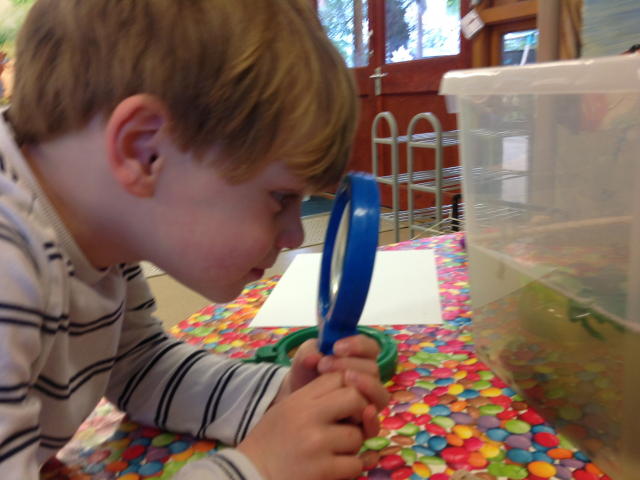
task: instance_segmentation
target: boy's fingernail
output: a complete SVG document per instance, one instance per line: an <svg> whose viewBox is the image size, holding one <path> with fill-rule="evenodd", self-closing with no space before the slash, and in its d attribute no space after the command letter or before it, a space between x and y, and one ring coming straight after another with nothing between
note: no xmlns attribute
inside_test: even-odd
<svg viewBox="0 0 640 480"><path fill-rule="evenodd" d="M324 373L330 371L332 365L332 361L331 357L326 356L328 357L323 357L320 361L318 365L318 371L322 373Z"/></svg>
<svg viewBox="0 0 640 480"><path fill-rule="evenodd" d="M356 384L358 380L359 376L359 374L355 371L351 370L347 370L345 374L345 378L347 383L354 384Z"/></svg>
<svg viewBox="0 0 640 480"><path fill-rule="evenodd" d="M333 348L334 354L341 355L345 355L347 354L349 350L348 345L346 342L336 342Z"/></svg>

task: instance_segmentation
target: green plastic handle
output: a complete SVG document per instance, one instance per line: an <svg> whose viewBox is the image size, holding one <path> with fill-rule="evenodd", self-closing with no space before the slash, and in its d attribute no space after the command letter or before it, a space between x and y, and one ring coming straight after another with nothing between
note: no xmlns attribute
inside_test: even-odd
<svg viewBox="0 0 640 480"><path fill-rule="evenodd" d="M259 348L255 356L241 361L248 363L257 363L270 362L285 366L291 366L291 360L288 355L289 352L311 338L318 338L318 331L317 327L310 327L289 334L282 338L275 344ZM385 383L391 379L395 374L398 357L397 350L397 346L394 340L384 333L372 328L364 326L358 326L359 333L366 335L376 340L380 348L380 352L377 361L381 379Z"/></svg>

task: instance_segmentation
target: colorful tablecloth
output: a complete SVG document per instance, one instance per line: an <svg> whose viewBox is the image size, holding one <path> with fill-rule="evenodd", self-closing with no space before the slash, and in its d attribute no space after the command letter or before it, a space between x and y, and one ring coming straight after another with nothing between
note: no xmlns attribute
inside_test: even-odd
<svg viewBox="0 0 640 480"><path fill-rule="evenodd" d="M402 243L382 248L386 250L435 249L444 325L377 327L397 340L399 353L398 373L387 385L392 401L381 414L382 429L377 437L367 440L361 453L366 469L358 479L393 480L448 480L455 470L469 470L482 480L537 480L551 478L563 480L608 480L607 476L552 428L520 397L476 358L472 336L466 253L460 244L461 234ZM99 405L66 448L42 468L41 479L46 480L138 480L148 478L169 479L186 463L205 456L222 447L215 442L197 441L187 436L168 433L132 422L105 401ZM213 304L172 328L171 333L186 342L232 358L251 357L259 347L275 342L294 329L250 328L250 322L280 278L274 277L249 286L237 300L229 304Z"/></svg>

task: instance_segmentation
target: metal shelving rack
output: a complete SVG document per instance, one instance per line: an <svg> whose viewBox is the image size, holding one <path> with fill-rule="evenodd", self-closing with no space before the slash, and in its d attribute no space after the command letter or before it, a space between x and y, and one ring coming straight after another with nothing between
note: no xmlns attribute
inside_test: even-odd
<svg viewBox="0 0 640 480"><path fill-rule="evenodd" d="M401 213L399 211L399 186L400 182L398 173L399 167L399 143L397 123L394 116L389 112L380 112L374 119L372 126L372 170L375 180L380 183L392 186L392 210L391 214L381 214L381 220L390 221L394 224L394 237L396 242L399 242L399 226ZM379 175L378 162L378 152L377 145L391 145L391 158L392 174L384 176ZM387 138L381 138L377 136L378 125L383 118L386 121L391 132L391 136Z"/></svg>
<svg viewBox="0 0 640 480"><path fill-rule="evenodd" d="M389 112L382 112L375 117L372 126L372 169L374 177L378 182L392 187L392 212L381 215L381 220L393 222L395 241L399 241L399 226L401 221L408 221L411 235L413 230L421 230L426 231L430 224L436 224L442 221L443 206L442 201L442 192L460 189L462 175L460 167L442 168L443 148L447 146L454 146L459 144L458 131L443 132L440 123L435 115L428 113L422 113L415 116L409 124L408 135L399 137L397 123L394 116ZM436 150L435 170L429 170L413 172L413 148L431 148ZM391 175L380 176L378 166L378 152L377 145L391 145ZM413 192L418 190L436 194L436 207L422 209L414 211ZM408 173L399 175L399 146L402 142L407 144L408 166ZM409 209L405 211L399 211L399 192L401 184L406 184L408 188L409 202ZM415 124L423 118L430 122L433 128L433 132L414 134ZM392 136L383 138L377 136L378 125L382 119L386 120ZM415 220L432 218L433 222L415 224Z"/></svg>
<svg viewBox="0 0 640 480"><path fill-rule="evenodd" d="M443 147L459 145L458 130L443 132L441 124L437 117L430 112L419 114L413 117L409 124L407 134L407 155L408 171L407 178L409 225L409 233L412 238L415 230L429 232L434 224L440 224L443 219L443 191L460 191L462 181L462 167L455 167L443 168ZM416 224L415 220L422 218L434 218L425 216L425 212L414 211L414 194L417 190L435 194L436 199L435 212L435 222ZM414 148L428 148L435 149L435 166L434 170L414 172ZM413 134L417 123L423 119L429 122L433 131L428 133Z"/></svg>

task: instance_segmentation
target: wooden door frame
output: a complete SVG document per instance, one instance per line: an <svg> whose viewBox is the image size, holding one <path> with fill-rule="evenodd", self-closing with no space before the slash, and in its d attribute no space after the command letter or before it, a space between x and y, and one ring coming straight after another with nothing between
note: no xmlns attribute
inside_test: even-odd
<svg viewBox="0 0 640 480"><path fill-rule="evenodd" d="M480 16L485 24L485 27L471 40L472 58L471 63L473 68L486 67L491 66L495 53L495 35L494 31L501 31L503 25L517 24L520 22L536 22L539 8L538 0L527 0L523 1L509 0L509 2L502 2L495 6L491 3L486 2L477 7ZM509 26L506 30L501 33L507 33ZM515 27L517 32L519 28Z"/></svg>
<svg viewBox="0 0 640 480"><path fill-rule="evenodd" d="M500 66L501 64L503 36L507 33L537 29L537 22L535 18L523 20L505 22L491 27L490 40L490 52L489 57L491 66Z"/></svg>

